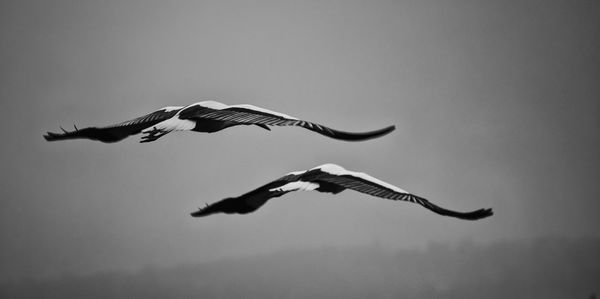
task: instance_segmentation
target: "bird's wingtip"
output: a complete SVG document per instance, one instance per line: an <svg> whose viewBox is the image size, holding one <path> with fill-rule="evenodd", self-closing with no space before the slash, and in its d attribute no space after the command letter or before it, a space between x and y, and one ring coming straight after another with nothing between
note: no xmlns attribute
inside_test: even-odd
<svg viewBox="0 0 600 299"><path fill-rule="evenodd" d="M474 212L473 215L474 216L472 220L476 220L486 218L494 215L494 213L492 209L490 208L486 208L488 209L481 209L477 211Z"/></svg>
<svg viewBox="0 0 600 299"><path fill-rule="evenodd" d="M381 130L382 134L384 134L384 135L389 133L395 130L396 128L396 126L395 125L391 125L387 127L386 127Z"/></svg>

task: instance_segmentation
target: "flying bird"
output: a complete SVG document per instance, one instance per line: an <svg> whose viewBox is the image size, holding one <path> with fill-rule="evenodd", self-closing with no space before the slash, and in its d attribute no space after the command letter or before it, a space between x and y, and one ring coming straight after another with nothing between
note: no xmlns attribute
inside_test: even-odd
<svg viewBox="0 0 600 299"><path fill-rule="evenodd" d="M358 133L338 131L316 123L306 121L281 113L250 105L228 105L214 101L204 101L185 106L173 106L165 107L143 116L127 121L102 127L90 127L68 131L62 128L63 133L48 132L44 137L47 141L53 141L71 139L89 139L109 143L121 141L129 136L142 133L141 143L154 141L167 134L174 131L191 131L213 133L236 125L255 125L270 131L269 126L299 126L331 138L348 141L360 141L383 136L394 130L396 126L389 126L379 130Z"/></svg>
<svg viewBox="0 0 600 299"><path fill-rule="evenodd" d="M271 199L293 191L308 191L315 190L321 192L337 194L346 189L350 189L370 195L387 199L406 201L418 204L440 215L454 217L467 220L476 220L494 215L491 209L481 209L469 212L459 212L450 210L437 206L426 199L410 193L388 183L382 181L364 173L347 170L340 166L333 164L325 164L308 170L289 173L278 179L240 196L227 198L205 206L190 214L194 217L202 217L217 213L234 214L245 214L253 212L258 209Z"/></svg>

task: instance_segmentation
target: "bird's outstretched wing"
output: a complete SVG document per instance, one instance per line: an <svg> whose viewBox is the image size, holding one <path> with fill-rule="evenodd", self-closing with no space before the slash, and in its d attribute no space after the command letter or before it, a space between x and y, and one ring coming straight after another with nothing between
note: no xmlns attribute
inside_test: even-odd
<svg viewBox="0 0 600 299"><path fill-rule="evenodd" d="M476 220L494 215L491 209L481 209L469 212L459 212L446 209L438 206L421 197L415 195L363 173L349 171L335 164L325 164L306 171L294 172L260 187L239 197L224 199L200 209L191 216L200 217L216 213L238 213L243 214L252 212L264 205L271 198L281 196L289 192L301 190L309 191L314 190L336 194L346 189L350 189L373 196L394 200L401 200L416 203L438 214L468 220Z"/></svg>
<svg viewBox="0 0 600 299"><path fill-rule="evenodd" d="M213 108L215 107L195 106L182 110L179 116L182 119L209 119L232 122L242 124L249 124L258 125L264 128L269 128L266 126L298 126L318 133L331 138L348 141L362 141L383 136L394 130L396 126L389 126L385 128L368 132L346 132L337 130L318 124L298 119L282 113L272 111L251 105L233 105L229 106L223 105L226 107Z"/></svg>
<svg viewBox="0 0 600 299"><path fill-rule="evenodd" d="M386 199L406 201L416 203L438 214L468 220L476 220L494 215L491 209L483 209L467 212L458 212L440 207L432 203L426 199L410 193L390 184L377 179L367 174L358 172L348 171L339 166L332 164L327 164L317 168L323 172L316 179L317 182L322 181L370 195Z"/></svg>
<svg viewBox="0 0 600 299"><path fill-rule="evenodd" d="M74 131L67 131L61 128L64 133L57 133L49 132L43 137L48 141L53 141L71 139L87 139L96 140L107 143L118 142L132 135L138 134L143 130L156 124L172 117L184 107L166 107L148 114L134 119L119 123L102 127L90 127L79 129L76 126Z"/></svg>
<svg viewBox="0 0 600 299"><path fill-rule="evenodd" d="M279 190L277 189L289 183L297 180L298 176L290 174L275 180L253 190L238 197L231 197L209 204L190 214L194 217L202 217L217 213L236 214L245 214L250 213L256 210L266 203L269 199L283 195L294 190Z"/></svg>

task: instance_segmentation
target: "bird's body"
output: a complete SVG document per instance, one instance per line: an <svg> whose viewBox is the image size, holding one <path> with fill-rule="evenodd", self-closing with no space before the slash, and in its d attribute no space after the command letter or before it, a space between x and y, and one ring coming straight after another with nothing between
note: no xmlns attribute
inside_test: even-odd
<svg viewBox="0 0 600 299"><path fill-rule="evenodd" d="M238 197L227 198L206 206L191 214L195 217L202 217L217 213L236 214L245 214L253 212L265 204L269 199L281 196L291 191L308 191L315 190L321 192L336 194L346 189L350 189L373 196L394 200L400 200L416 203L438 214L468 220L475 220L491 216L493 212L489 209L482 209L470 212L458 212L442 208L423 198L410 193L390 184L377 179L365 173L350 171L334 164L326 164L304 171L292 172L276 180Z"/></svg>
<svg viewBox="0 0 600 299"><path fill-rule="evenodd" d="M299 126L331 138L349 141L360 141L380 137L393 131L395 127L391 126L375 131L360 133L345 132L336 130L314 123L306 121L281 113L250 105L227 105L214 101L204 101L185 106L169 106L140 117L120 123L103 127L90 127L82 129L76 129L69 132L63 129L63 133L55 133L49 132L43 137L49 141L72 139L87 139L96 140L107 143L117 142L135 134L144 133L141 142L151 142L173 131L190 131L212 133L234 126L243 125L255 125L270 131L269 126Z"/></svg>

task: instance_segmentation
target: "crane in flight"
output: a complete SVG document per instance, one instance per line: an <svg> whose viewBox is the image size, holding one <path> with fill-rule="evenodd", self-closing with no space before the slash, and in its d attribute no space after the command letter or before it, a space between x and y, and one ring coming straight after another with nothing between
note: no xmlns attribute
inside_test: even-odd
<svg viewBox="0 0 600 299"><path fill-rule="evenodd" d="M101 127L90 127L68 131L62 128L62 133L47 132L43 137L48 141L53 141L71 139L89 139L109 143L118 142L132 135L142 133L141 143L151 142L173 131L190 131L212 133L234 126L243 125L255 125L270 131L270 126L298 126L331 138L347 141L361 141L383 136L394 130L396 126L390 126L374 131L357 133L340 131L312 122L301 120L285 114L246 104L236 105L228 105L214 101L204 101L185 106L169 106L128 121Z"/></svg>
<svg viewBox="0 0 600 299"><path fill-rule="evenodd" d="M388 183L384 182L365 173L350 171L334 164L325 164L303 171L291 172L280 178L238 197L230 197L205 206L190 214L194 217L202 217L217 213L234 214L245 214L253 212L262 206L272 198L279 197L293 191L308 191L315 190L321 192L337 194L346 189L350 189L373 196L393 200L407 201L418 204L437 214L467 220L476 220L488 217L494 214L491 209L483 209L467 212L459 212L443 208L432 203L426 199L408 192Z"/></svg>

